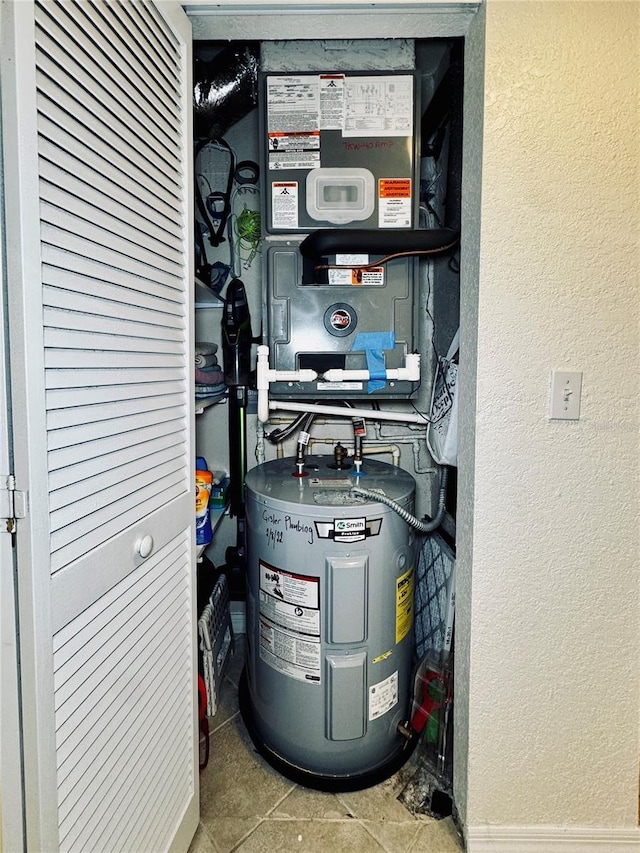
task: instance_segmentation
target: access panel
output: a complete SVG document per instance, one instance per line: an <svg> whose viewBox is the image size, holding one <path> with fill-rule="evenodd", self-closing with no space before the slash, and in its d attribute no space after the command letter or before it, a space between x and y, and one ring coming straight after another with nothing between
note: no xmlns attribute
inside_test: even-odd
<svg viewBox="0 0 640 853"><path fill-rule="evenodd" d="M264 222L269 233L302 232L324 227L400 229L413 227L417 205L416 156L417 97L415 74L409 71L380 73L330 72L325 73L265 74L262 79L261 145L263 158Z"/></svg>

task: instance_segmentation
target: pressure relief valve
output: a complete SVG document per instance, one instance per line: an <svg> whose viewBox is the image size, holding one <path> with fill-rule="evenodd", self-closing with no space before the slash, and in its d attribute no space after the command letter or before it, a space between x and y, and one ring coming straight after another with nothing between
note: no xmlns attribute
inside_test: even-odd
<svg viewBox="0 0 640 853"><path fill-rule="evenodd" d="M341 471L342 470L346 470L350 468L351 464L347 462L347 450L339 441L334 448L334 462L328 466L329 468Z"/></svg>

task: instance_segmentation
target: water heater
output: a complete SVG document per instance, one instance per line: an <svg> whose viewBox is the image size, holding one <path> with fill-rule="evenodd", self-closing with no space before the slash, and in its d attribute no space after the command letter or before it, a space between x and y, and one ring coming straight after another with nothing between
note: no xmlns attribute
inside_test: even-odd
<svg viewBox="0 0 640 853"><path fill-rule="evenodd" d="M367 461L362 476L340 468L327 456L308 457L304 476L295 476L294 459L280 459L258 465L246 477L247 561L247 661L240 692L242 715L258 750L281 772L305 785L325 790L351 790L377 783L401 766L412 749L397 727L409 717L412 663L415 549L413 531L397 512L380 502L351 494L351 487L359 483L385 494L409 513L413 512L415 481L405 470L381 462Z"/></svg>

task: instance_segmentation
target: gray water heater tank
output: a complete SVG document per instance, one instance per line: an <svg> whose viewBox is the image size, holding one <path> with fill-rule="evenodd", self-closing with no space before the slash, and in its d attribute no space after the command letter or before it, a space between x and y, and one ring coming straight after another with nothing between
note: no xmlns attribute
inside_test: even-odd
<svg viewBox="0 0 640 853"><path fill-rule="evenodd" d="M408 719L411 695L415 547L413 530L394 510L377 501L351 495L350 488L358 483L369 490L379 490L412 514L416 482L401 468L366 459L362 475L335 468L332 457L316 456L307 458L306 476L296 477L293 459L273 460L250 470L246 479L247 569L247 660L240 693L242 715L257 748L277 768L292 779L322 790L354 790L381 781L401 766L412 749L397 727Z"/></svg>

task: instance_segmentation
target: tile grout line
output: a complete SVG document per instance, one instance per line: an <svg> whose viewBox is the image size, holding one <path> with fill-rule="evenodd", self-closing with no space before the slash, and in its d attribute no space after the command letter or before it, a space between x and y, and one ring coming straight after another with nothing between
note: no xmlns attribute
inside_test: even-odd
<svg viewBox="0 0 640 853"><path fill-rule="evenodd" d="M396 850L389 850L385 844L377 838L375 836L368 828L365 821L362 819L358 819L358 822L366 833L375 841L378 846L382 848L386 853L400 853ZM405 853L407 853L411 846L415 841L417 834L418 830L416 828L416 834L410 843L408 848L406 848ZM388 825L392 822L384 822Z"/></svg>
<svg viewBox="0 0 640 853"><path fill-rule="evenodd" d="M273 813L276 808L284 802L284 801L298 786L294 783L291 787L267 812L264 819L270 819L277 820L270 817Z"/></svg>
<svg viewBox="0 0 640 853"><path fill-rule="evenodd" d="M232 714L223 721L218 724L215 728L210 727L209 737L220 730L226 725L234 720L241 714L239 710Z"/></svg>
<svg viewBox="0 0 640 853"><path fill-rule="evenodd" d="M228 853L233 853L238 850L240 845L250 838L253 833L266 822L269 820L269 815L294 791L297 786L294 783L288 791L277 800L275 804L268 810L266 815L258 819L257 824L248 832L243 835L236 843Z"/></svg>
<svg viewBox="0 0 640 853"><path fill-rule="evenodd" d="M243 835L234 845L229 851L229 853L235 853L244 842L265 822L265 818L258 818L257 824L250 830Z"/></svg>
<svg viewBox="0 0 640 853"><path fill-rule="evenodd" d="M262 818L256 818L257 820L268 821L274 823L328 823L336 824L340 823L349 824L359 823L364 826L366 823L373 824L379 824L394 828L404 826L409 822L383 820L385 821L376 821L372 819L363 819L352 817L313 817L291 816L278 816L272 817L267 815ZM416 832L420 830L420 825L416 823Z"/></svg>
<svg viewBox="0 0 640 853"><path fill-rule="evenodd" d="M349 804L342 799L339 791L335 795L337 800L340 804L348 813L351 818L357 818L353 811Z"/></svg>
<svg viewBox="0 0 640 853"><path fill-rule="evenodd" d="M215 842L215 839L210 836L208 829L205 824L200 821L199 823L199 827L202 827L207 839L210 843L214 849L215 853L221 853L220 849Z"/></svg>

